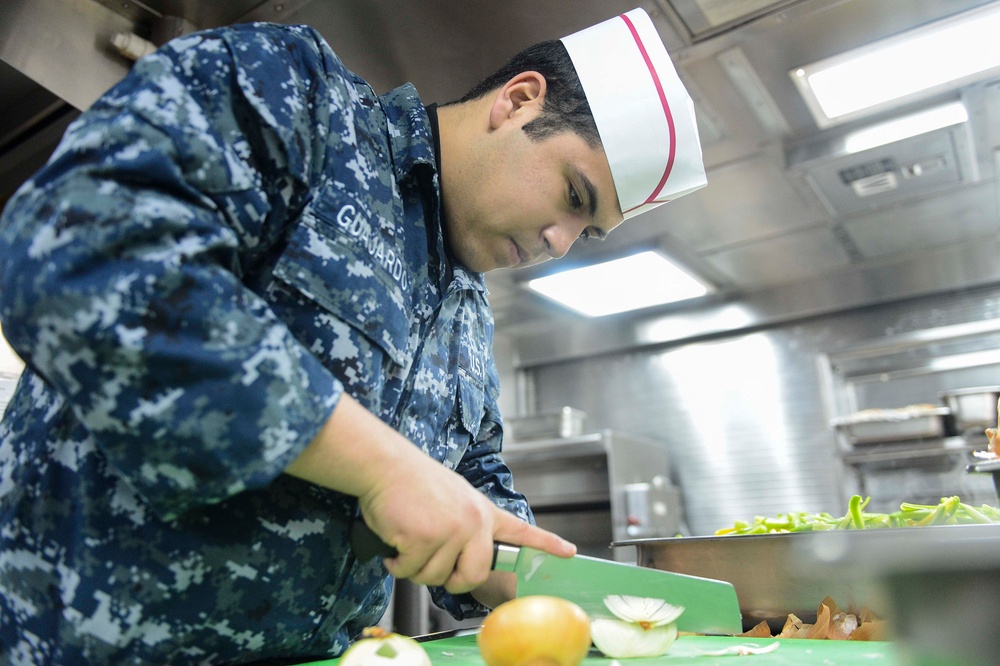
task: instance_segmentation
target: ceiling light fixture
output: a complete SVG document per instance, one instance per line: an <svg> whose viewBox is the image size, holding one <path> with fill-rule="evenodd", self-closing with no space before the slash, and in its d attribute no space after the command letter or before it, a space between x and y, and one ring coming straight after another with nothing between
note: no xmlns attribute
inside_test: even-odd
<svg viewBox="0 0 1000 666"><path fill-rule="evenodd" d="M844 152L851 154L874 148L943 128L966 122L969 116L965 106L960 102L956 101L876 124L847 134L844 140Z"/></svg>
<svg viewBox="0 0 1000 666"><path fill-rule="evenodd" d="M542 295L589 317L597 317L665 304L705 295L709 288L656 251L645 251L637 254L606 262L577 268L530 280L526 286Z"/></svg>
<svg viewBox="0 0 1000 666"><path fill-rule="evenodd" d="M1000 5L995 4L902 33L790 71L790 75L797 85L819 126L825 128L885 109L896 103L912 101L958 87L986 77L990 70L1000 67L1000 50L997 46L997 36L1000 32Z"/></svg>

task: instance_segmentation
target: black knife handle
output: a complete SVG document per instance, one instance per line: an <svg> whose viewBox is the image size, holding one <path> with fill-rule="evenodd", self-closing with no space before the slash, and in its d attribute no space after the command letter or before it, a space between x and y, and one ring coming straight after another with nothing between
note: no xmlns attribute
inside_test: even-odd
<svg viewBox="0 0 1000 666"><path fill-rule="evenodd" d="M367 524L362 518L356 517L352 523L349 535L350 549L359 561L367 561L375 557L392 558L398 556L398 551L393 547L383 541Z"/></svg>
<svg viewBox="0 0 1000 666"><path fill-rule="evenodd" d="M362 518L358 517L352 521L349 536L350 549L359 561L367 561L375 557L392 558L399 554L397 549L386 543L372 530ZM490 569L497 570L514 571L513 565L516 561L519 547L497 542L493 545L493 558Z"/></svg>

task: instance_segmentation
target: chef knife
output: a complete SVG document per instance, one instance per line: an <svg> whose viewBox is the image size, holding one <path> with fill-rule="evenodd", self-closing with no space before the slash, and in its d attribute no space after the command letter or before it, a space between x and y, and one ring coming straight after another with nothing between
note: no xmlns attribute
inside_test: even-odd
<svg viewBox="0 0 1000 666"><path fill-rule="evenodd" d="M544 595L560 597L574 602L592 617L613 617L603 602L607 595L629 595L661 599L686 609L677 620L678 630L707 634L736 634L742 632L742 619L735 588L728 582L665 571L581 555L568 558L559 557L528 547L495 543L492 569L513 572L517 577L517 596ZM395 557L396 550L386 544L360 519L352 525L350 538L352 551L358 559L366 560L376 556Z"/></svg>

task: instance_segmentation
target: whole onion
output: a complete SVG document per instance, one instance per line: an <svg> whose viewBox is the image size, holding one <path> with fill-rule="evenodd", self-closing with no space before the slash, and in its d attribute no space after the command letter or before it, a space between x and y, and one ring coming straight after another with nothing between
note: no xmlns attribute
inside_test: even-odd
<svg viewBox="0 0 1000 666"><path fill-rule="evenodd" d="M480 653L487 666L576 666L582 662L590 649L590 617L577 605L565 599L541 595L534 595L517 598L501 604L486 617L477 637Z"/></svg>

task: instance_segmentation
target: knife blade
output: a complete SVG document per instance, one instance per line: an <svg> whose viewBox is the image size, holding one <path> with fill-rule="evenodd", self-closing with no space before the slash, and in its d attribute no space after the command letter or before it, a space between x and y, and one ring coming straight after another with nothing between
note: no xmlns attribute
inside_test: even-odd
<svg viewBox="0 0 1000 666"><path fill-rule="evenodd" d="M605 597L611 595L626 595L662 599L673 605L686 608L677 621L678 630L707 634L736 634L742 632L742 618L735 588L728 582L676 573L582 555L567 558L559 557L528 547L495 544L494 569L514 572L517 576L517 596L544 595L560 597L574 602L592 617L614 617L604 604Z"/></svg>
<svg viewBox="0 0 1000 666"><path fill-rule="evenodd" d="M736 634L743 631L739 604L734 586L729 582L648 568L630 564L580 555L568 558L557 557L532 548L495 542L492 570L513 572L517 577L517 596L544 595L560 597L574 602L592 617L611 617L603 599L610 595L629 595L661 599L686 609L677 620L678 630L706 634ZM350 537L352 551L358 559L366 560L376 556L395 557L396 550L382 541L360 518L352 525Z"/></svg>

